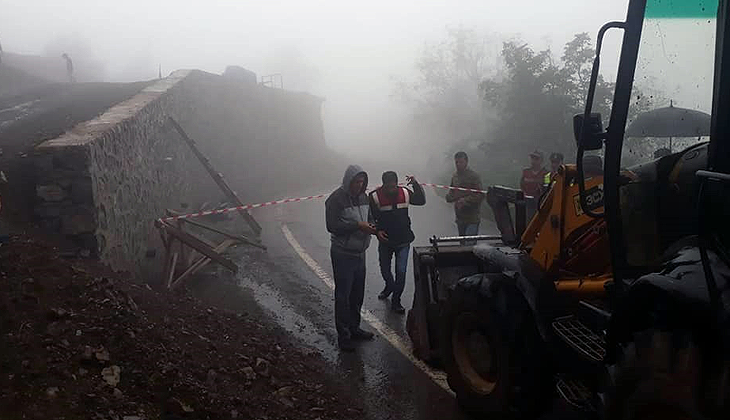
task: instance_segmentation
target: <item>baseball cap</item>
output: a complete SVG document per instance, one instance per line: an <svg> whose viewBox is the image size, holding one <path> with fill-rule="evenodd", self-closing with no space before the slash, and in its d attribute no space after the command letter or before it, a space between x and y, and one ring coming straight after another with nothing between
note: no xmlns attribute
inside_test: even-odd
<svg viewBox="0 0 730 420"><path fill-rule="evenodd" d="M552 161L561 161L564 159L564 155L561 153L557 152L553 152L552 154L551 152L550 159Z"/></svg>

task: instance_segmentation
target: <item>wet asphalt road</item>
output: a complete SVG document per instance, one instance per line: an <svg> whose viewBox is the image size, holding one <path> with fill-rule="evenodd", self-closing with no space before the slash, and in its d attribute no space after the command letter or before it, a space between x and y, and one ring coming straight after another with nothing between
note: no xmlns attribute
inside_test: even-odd
<svg viewBox="0 0 730 420"><path fill-rule="evenodd" d="M367 272L364 308L369 311L370 323L363 321L363 327L376 332L375 341L361 343L355 353L341 353L336 346L336 334L333 318L334 294L327 283L331 281L331 265L329 255L329 236L325 229L324 199L315 200L260 209L253 214L263 227L262 238L267 246L270 259L276 266L267 284L260 281L258 276L238 275L241 285L253 293L257 302L267 309L282 326L305 344L319 351L332 365L333 372L346 378L356 392L362 396L368 417L375 419L409 419L418 420L467 418L458 408L452 395L446 389L443 374L437 371L425 372L422 364L414 363L410 354L410 343L405 328L405 316L390 312L387 301L378 301L377 296L384 284L379 272L376 240L372 243L367 255ZM414 245L426 245L431 235L443 236L456 234L452 207L427 188L427 206L410 208L416 238ZM403 298L404 307L411 308L413 293L412 261L409 260L407 283ZM493 233L493 227L487 222L483 222L480 233Z"/></svg>

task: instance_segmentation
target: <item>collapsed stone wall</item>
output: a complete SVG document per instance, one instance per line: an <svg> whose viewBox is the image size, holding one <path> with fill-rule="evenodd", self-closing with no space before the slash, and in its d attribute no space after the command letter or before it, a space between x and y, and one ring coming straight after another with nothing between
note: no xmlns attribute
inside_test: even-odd
<svg viewBox="0 0 730 420"><path fill-rule="evenodd" d="M325 146L320 112L321 100L311 95L271 89L208 73L183 70L149 86L132 98L113 107L96 119L79 124L70 131L37 147L35 159L38 171L36 215L46 229L63 235L74 242L81 251L98 257L114 269L149 274L159 269L161 252L149 259L148 249L163 249L153 220L164 215L166 208L180 209L192 204L215 200L223 196L188 147L165 121L170 117L175 118L242 197L254 197L253 190L242 191L258 182L257 171L265 171L263 177L287 176L261 164L262 159L273 159L283 152L300 153L291 163L301 162L304 156L323 152Z"/></svg>

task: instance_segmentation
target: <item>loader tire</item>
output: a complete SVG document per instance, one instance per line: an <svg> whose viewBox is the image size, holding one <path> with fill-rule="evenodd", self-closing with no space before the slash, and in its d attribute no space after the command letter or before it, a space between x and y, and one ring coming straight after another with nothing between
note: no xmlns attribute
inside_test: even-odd
<svg viewBox="0 0 730 420"><path fill-rule="evenodd" d="M544 344L535 326L532 314L521 296L505 291L500 296L482 297L474 284L466 285L458 283L445 307L441 334L442 352L441 356L451 389L455 392L460 408L478 418L493 415L499 418L534 418L545 409L552 398L554 387ZM497 306L507 310L502 314L498 311Z"/></svg>
<svg viewBox="0 0 730 420"><path fill-rule="evenodd" d="M700 350L689 331L677 331L669 332L650 329L633 334L634 340L625 347L615 367L615 373L612 386L607 395L606 420L625 420L658 418L671 420L678 419L707 419L701 413L701 409L704 387L702 357Z"/></svg>

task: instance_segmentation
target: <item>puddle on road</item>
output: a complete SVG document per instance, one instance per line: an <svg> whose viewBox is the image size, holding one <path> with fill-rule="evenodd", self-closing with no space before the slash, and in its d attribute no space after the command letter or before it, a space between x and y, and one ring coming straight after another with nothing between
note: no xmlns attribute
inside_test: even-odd
<svg viewBox="0 0 730 420"><path fill-rule="evenodd" d="M238 284L251 293L257 303L263 308L268 311L275 321L288 332L305 344L319 351L328 362L333 363L337 362L337 350L333 344L323 335L319 333L316 326L310 321L297 313L286 300L275 290L264 284L257 283L244 273L237 276Z"/></svg>
<svg viewBox="0 0 730 420"><path fill-rule="evenodd" d="M401 418L408 419L420 419L425 417L416 414L417 411L413 404L406 401L391 402L384 406L382 398L383 393L391 394L399 386L393 383L393 377L384 370L385 363L379 366L374 366L372 359L368 362L362 359L362 355L356 353L342 357L338 349L325 335L321 334L313 323L297 313L285 298L277 291L267 285L255 282L251 277L244 274L237 276L239 286L251 294L258 305L263 308L274 320L297 340L306 346L318 351L325 361L350 378L354 391L362 393L366 411L371 419L391 417L385 414L397 407L396 411L406 415ZM384 349L380 348L376 353L381 353ZM395 376L401 379L400 375Z"/></svg>
<svg viewBox="0 0 730 420"><path fill-rule="evenodd" d="M301 280L298 275L282 275L278 285L270 283L282 267L274 269L247 252L241 252L237 257L239 265L247 269L236 276L236 281L274 321L303 346L318 352L326 362L332 365L336 373L345 377L353 390L361 395L367 419L399 418L406 420L430 420L438 418L455 418L453 407L443 404L442 399L452 400L437 386L426 386L412 387L414 378L423 378L419 370L412 367L388 341L379 336L372 342L362 343L362 349L352 353L341 353L337 347L333 325L324 326L322 316L332 316L331 311L321 312L321 301L325 294L331 293L320 284L300 290L302 283L293 279ZM285 270L309 270L308 267L286 267ZM311 271L306 274L311 277Z"/></svg>

